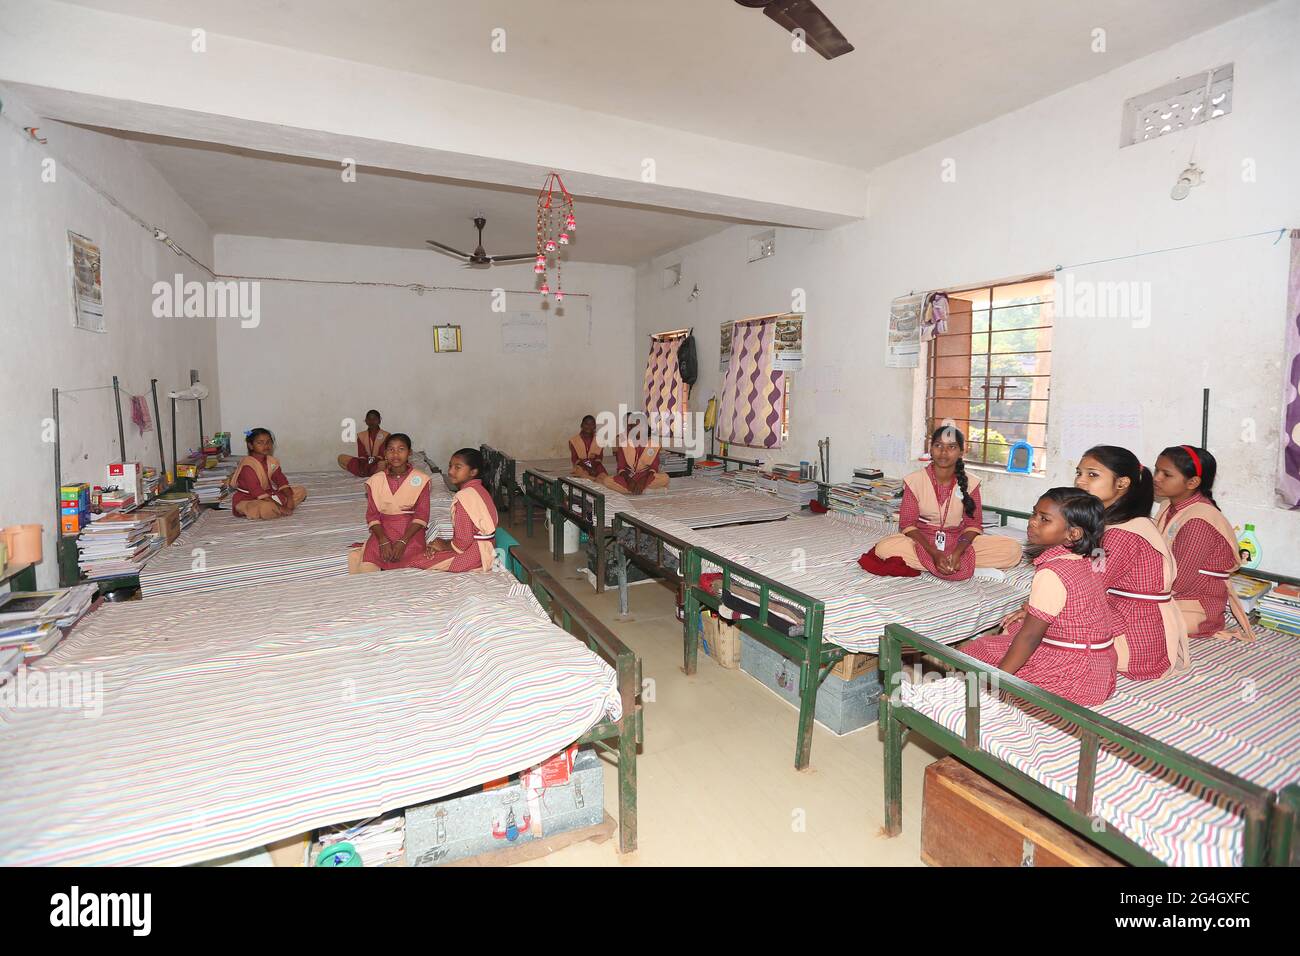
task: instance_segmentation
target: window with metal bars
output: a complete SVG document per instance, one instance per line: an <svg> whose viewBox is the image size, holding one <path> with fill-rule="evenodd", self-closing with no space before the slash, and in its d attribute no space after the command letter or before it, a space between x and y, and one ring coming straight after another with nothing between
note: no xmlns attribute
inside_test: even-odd
<svg viewBox="0 0 1300 956"><path fill-rule="evenodd" d="M966 436L965 458L969 463L1005 467L1012 444L1023 440L1034 448L1034 472L1045 470L1054 307L1052 278L1044 277L1019 282L950 292L947 332L930 341L927 359L927 413L930 431L947 422L956 425Z"/></svg>

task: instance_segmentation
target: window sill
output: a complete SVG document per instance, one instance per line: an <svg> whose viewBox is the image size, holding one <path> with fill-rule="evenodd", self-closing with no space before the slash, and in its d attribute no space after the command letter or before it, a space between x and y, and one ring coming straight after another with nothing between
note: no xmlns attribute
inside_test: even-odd
<svg viewBox="0 0 1300 956"><path fill-rule="evenodd" d="M978 464L972 464L968 462L965 467L969 471L992 475L1004 475L1018 478L1047 479L1046 472L1037 470L1027 474L1022 472L1008 472L1004 468Z"/></svg>

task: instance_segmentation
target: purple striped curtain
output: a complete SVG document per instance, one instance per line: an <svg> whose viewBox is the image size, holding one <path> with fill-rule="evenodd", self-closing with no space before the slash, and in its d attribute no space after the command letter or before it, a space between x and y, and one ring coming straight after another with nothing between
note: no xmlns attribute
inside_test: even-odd
<svg viewBox="0 0 1300 956"><path fill-rule="evenodd" d="M1291 230L1291 244L1290 269L1288 279L1287 322L1285 343L1284 372L1283 422L1281 440L1281 458L1277 486L1277 491L1283 506L1292 509L1300 508L1300 230Z"/></svg>
<svg viewBox="0 0 1300 956"><path fill-rule="evenodd" d="M659 435L666 436L672 434L673 415L686 415L688 388L682 379L678 359L678 351L685 337L675 337L670 339L653 339L645 373L643 394L645 411L652 414L652 426Z"/></svg>
<svg viewBox="0 0 1300 956"><path fill-rule="evenodd" d="M736 323L732 337L730 362L723 385L716 435L719 440L756 448L779 448L782 444L782 412L784 407L785 373L772 369L773 349L776 324L774 317Z"/></svg>

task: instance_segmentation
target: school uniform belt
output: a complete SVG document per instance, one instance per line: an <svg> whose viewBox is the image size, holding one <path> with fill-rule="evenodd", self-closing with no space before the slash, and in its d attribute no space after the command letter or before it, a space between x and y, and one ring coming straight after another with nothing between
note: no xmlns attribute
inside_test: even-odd
<svg viewBox="0 0 1300 956"><path fill-rule="evenodd" d="M483 541L494 541L495 537L494 533L488 534L476 534L472 535L474 540Z"/></svg>
<svg viewBox="0 0 1300 956"><path fill-rule="evenodd" d="M1151 594L1134 592L1129 592L1117 589L1107 589L1107 594L1126 598L1164 603L1172 600L1172 593Z"/></svg>
<svg viewBox="0 0 1300 956"><path fill-rule="evenodd" d="M1093 644L1065 642L1043 637L1042 643L1061 648L1075 650L1102 650L1113 646L1114 642L1113 638L1109 639L1104 642Z"/></svg>
<svg viewBox="0 0 1300 956"><path fill-rule="evenodd" d="M1207 569L1198 569L1197 573L1221 579L1226 579L1231 576L1231 572L1221 571L1215 571Z"/></svg>

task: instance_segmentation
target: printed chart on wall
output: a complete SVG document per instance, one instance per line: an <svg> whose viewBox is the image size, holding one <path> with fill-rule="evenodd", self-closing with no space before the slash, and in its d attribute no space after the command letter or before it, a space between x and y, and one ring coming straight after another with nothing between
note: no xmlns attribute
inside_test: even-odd
<svg viewBox="0 0 1300 956"><path fill-rule="evenodd" d="M916 294L895 298L891 304L885 366L896 368L916 368L919 364L921 317L925 294Z"/></svg>
<svg viewBox="0 0 1300 956"><path fill-rule="evenodd" d="M775 321L774 350L772 365L773 371L797 371L802 368L803 358L803 335L804 315L790 313L779 317Z"/></svg>
<svg viewBox="0 0 1300 956"><path fill-rule="evenodd" d="M501 340L503 353L531 353L546 352L548 348L548 331L546 314L539 312L514 312L503 314L501 322Z"/></svg>
<svg viewBox="0 0 1300 956"><path fill-rule="evenodd" d="M101 256L99 247L86 237L68 230L69 248L69 264L73 289L74 324L76 328L99 333L106 332L102 296Z"/></svg>
<svg viewBox="0 0 1300 956"><path fill-rule="evenodd" d="M720 334L720 360L719 369L720 373L726 373L729 367L732 341L735 324L734 320L728 320L721 325Z"/></svg>
<svg viewBox="0 0 1300 956"><path fill-rule="evenodd" d="M1120 403L1078 403L1066 405L1060 412L1061 452L1066 462L1073 464L1078 462L1084 452L1095 445L1114 445L1130 449L1142 458L1145 453L1143 434L1144 415L1140 405ZM1059 413L1054 407L1053 414Z"/></svg>

